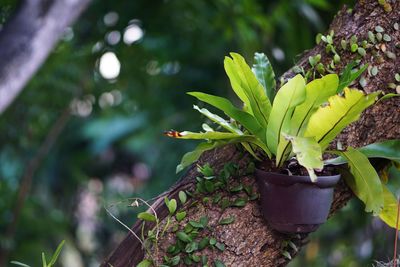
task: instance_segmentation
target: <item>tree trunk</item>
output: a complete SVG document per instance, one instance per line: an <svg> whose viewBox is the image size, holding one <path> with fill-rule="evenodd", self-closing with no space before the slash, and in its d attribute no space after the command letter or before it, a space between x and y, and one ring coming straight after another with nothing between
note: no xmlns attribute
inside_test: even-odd
<svg viewBox="0 0 400 267"><path fill-rule="evenodd" d="M54 47L59 39L64 33L66 28L72 24L78 17L81 12L86 8L91 0L23 0L19 8L12 18L8 21L0 33L0 114L8 107L43 63Z"/></svg>
<svg viewBox="0 0 400 267"><path fill-rule="evenodd" d="M384 7L375 0L360 0L352 11L344 8L337 14L329 29L335 32L334 43L336 50L341 58L335 70L338 74L350 61L361 59L361 64L369 63L369 71L364 73L361 81L352 86L369 93L373 91L381 90L385 93L397 93L390 83L396 83L394 75L400 72L400 32L394 24L400 22L400 1L388 1ZM196 205L192 205L193 200L178 208L187 212L187 216L182 222L177 222L172 218L170 229L177 225L181 228L191 220L196 220L205 215L209 218L209 229L203 231L209 236L213 236L220 242L225 244L225 251L207 248L201 251L201 255L207 255L211 266L212 260L219 259L227 266L285 266L289 260L281 253L285 249L293 258L297 253L290 247L284 248L284 241L290 239L299 248L305 244L307 235L300 235L290 238L272 230L261 217L258 201L250 201L243 208L231 207L224 209L218 206L200 200ZM350 125L338 139L345 146L357 147L383 140L400 138L400 99L396 97L385 101L381 102L364 112L360 120ZM131 233L122 242L101 266L106 267L112 266L117 267L135 266L146 256L141 244ZM199 165L208 163L217 170L221 170L225 163L232 162L245 167L250 158L234 147L229 146L206 153L200 158ZM196 167L192 166L182 179L167 192L157 198L153 205L159 218L165 221L168 211L163 201L164 196L177 199L178 191L191 190L195 187L197 172ZM390 39L386 37L366 49L366 55L362 56L362 51L353 53L349 49L343 50L340 44L342 39L348 42L353 35L357 36L359 44L364 40L368 40L368 30L376 34L375 26L381 26ZM313 55L322 54L321 62L325 65L330 64L333 55L325 51L326 43L323 42L303 54L297 65L309 69L308 57ZM334 202L331 211L331 216L339 209L345 205L352 196L351 192L344 183L340 183L335 190ZM169 229L166 235L158 241L158 248L151 251L153 257L161 261L162 256L167 255L166 248L175 242L175 235ZM234 216L235 221L228 225L218 225L219 219ZM241 179L245 184L254 186L254 178L250 175L244 175ZM141 220L132 227L133 232L140 234ZM282 77L286 79L295 75L291 69ZM369 72L374 66L379 70L375 76ZM235 183L234 177L230 182Z"/></svg>

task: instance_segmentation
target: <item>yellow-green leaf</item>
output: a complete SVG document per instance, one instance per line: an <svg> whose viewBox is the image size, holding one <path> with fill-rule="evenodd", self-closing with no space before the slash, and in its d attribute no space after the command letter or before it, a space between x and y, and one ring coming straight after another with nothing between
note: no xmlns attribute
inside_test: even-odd
<svg viewBox="0 0 400 267"><path fill-rule="evenodd" d="M293 151L296 155L297 160L299 164L306 168L310 176L312 182L317 182L317 177L313 169L321 170L323 167L322 153L320 145L317 143L313 137L297 137L283 134L285 138L291 142L293 147Z"/></svg>
<svg viewBox="0 0 400 267"><path fill-rule="evenodd" d="M309 137L313 136L320 144L323 150L327 148L330 142L348 125L358 119L363 111L374 103L377 96L380 92L377 92L366 95L361 91L356 89L344 88L344 96L336 95L329 98L329 104L320 108L314 113L312 115L307 125L304 136Z"/></svg>
<svg viewBox="0 0 400 267"><path fill-rule="evenodd" d="M288 130L288 134L295 136L297 136L300 134L300 130L304 128L312 114L312 113L316 111L320 105L327 101L329 97L335 94L338 86L339 80L338 76L335 74L330 74L318 79L316 79L307 84L305 88L306 94L304 102L296 107L290 120L290 127ZM283 138L280 142L278 146L276 157L277 157L278 167L289 157L291 150L291 146L289 141Z"/></svg>
<svg viewBox="0 0 400 267"><path fill-rule="evenodd" d="M263 87L257 79L243 57L236 53L230 53L232 58L226 57L224 63L226 71L231 81L232 86L235 92L238 96L245 104L249 108L251 115L252 113L262 127L266 128L268 121L269 116L271 109L271 104L269 100Z"/></svg>
<svg viewBox="0 0 400 267"><path fill-rule="evenodd" d="M396 228L397 215L398 207L397 208L398 203L396 198L393 194L386 186L382 184L383 191L384 205L382 210L379 214L380 219L386 223L389 227Z"/></svg>
<svg viewBox="0 0 400 267"><path fill-rule="evenodd" d="M285 128L289 126L290 119L293 113L295 107L303 102L305 98L305 80L301 75L297 75L291 79L283 86L280 89L276 95L270 115L269 119L269 123L267 127L267 145L271 152L276 155L278 146L282 131L285 132Z"/></svg>
<svg viewBox="0 0 400 267"><path fill-rule="evenodd" d="M137 217L138 218L145 221L155 222L156 221L156 217L154 215L147 212L142 212L138 214Z"/></svg>
<svg viewBox="0 0 400 267"><path fill-rule="evenodd" d="M346 159L350 168L350 173L353 175L344 175L345 180L348 185L359 199L364 202L365 206L365 211L372 212L376 215L380 214L384 203L383 194L382 184L378 175L366 156L360 152L350 147L349 147L347 151L335 151L334 153L338 154Z"/></svg>

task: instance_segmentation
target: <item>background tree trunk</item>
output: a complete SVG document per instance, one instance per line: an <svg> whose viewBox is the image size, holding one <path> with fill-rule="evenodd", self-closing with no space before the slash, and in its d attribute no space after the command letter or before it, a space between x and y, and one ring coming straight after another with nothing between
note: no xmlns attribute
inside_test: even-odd
<svg viewBox="0 0 400 267"><path fill-rule="evenodd" d="M0 114L8 107L43 63L54 47L59 39L65 32L66 28L72 24L89 4L90 0L22 0L19 8L0 31Z"/></svg>
<svg viewBox="0 0 400 267"><path fill-rule="evenodd" d="M395 88L388 84L395 83L395 73L400 72L400 32L394 25L400 19L400 1L387 1L386 6L380 6L376 0L360 0L351 12L344 7L336 16L329 29L335 31L334 44L341 58L341 62L336 65L337 74L350 62L359 58L362 64L369 63L369 71L364 73L361 84L357 82L352 86L363 90L368 93L374 91L381 90L386 93L395 93ZM224 210L217 205L200 203L191 207L190 201L181 208L189 214L184 220L178 223L172 220L172 225L184 225L190 220L196 220L205 215L210 219L211 229L209 233L225 245L225 251L206 249L200 254L207 255L209 259L218 259L224 262L226 266L285 266L289 260L282 253L283 243L290 238L270 229L261 216L257 201L251 201L241 208L228 208ZM364 112L360 120L348 127L338 139L345 146L357 147L382 140L400 138L400 98L393 98L386 101L381 102ZM144 252L139 241L129 234L101 266L110 266L119 267L134 266L144 258ZM205 153L201 158L199 164L209 163L214 169L220 170L226 162L234 162L245 167L250 158L232 146ZM167 192L157 198L153 205L160 219L168 216L168 211L164 203L163 197L176 198L179 191L193 189L196 182L197 170L193 165L180 181ZM348 50L341 49L340 43L342 39L348 42L353 35L357 36L359 44L364 40L368 40L368 31L376 33L375 26L381 26L390 39L380 41L366 49L366 56L361 56L358 52L352 53ZM325 65L330 64L333 55L325 52L325 43L321 43L301 56L298 65L308 70L308 57L317 54L322 54L321 62ZM336 189L331 215L346 204L352 195L348 188L341 182ZM168 233L163 239L159 240L159 255L154 255L159 259L166 254L166 248L175 241L173 235ZM306 243L307 235L298 236L290 239L299 247ZM230 216L236 217L234 223L227 225L219 225L217 221ZM241 179L247 184L255 187L253 176L245 176ZM133 232L140 233L140 220L132 228ZM283 76L284 80L295 75L291 69ZM375 76L368 73L372 67L377 67L378 72ZM285 248L293 258L297 252L290 248Z"/></svg>

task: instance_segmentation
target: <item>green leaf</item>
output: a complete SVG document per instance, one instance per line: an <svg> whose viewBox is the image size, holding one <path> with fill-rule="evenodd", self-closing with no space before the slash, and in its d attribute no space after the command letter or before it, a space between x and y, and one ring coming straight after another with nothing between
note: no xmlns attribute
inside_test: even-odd
<svg viewBox="0 0 400 267"><path fill-rule="evenodd" d="M178 232L176 235L178 239L186 243L192 242L192 238L190 238L190 236L183 232Z"/></svg>
<svg viewBox="0 0 400 267"><path fill-rule="evenodd" d="M233 133L239 134L243 134L241 130L235 126L228 122L224 119L217 115L212 113L206 109L205 108L201 108L201 110L197 105L193 105L193 108L198 111L205 116L215 123L219 125L229 131ZM213 131L208 131L211 132Z"/></svg>
<svg viewBox="0 0 400 267"><path fill-rule="evenodd" d="M399 97L400 95L400 94L394 93L390 93L383 95L377 102L377 103L387 99L389 99L393 97Z"/></svg>
<svg viewBox="0 0 400 267"><path fill-rule="evenodd" d="M42 265L43 267L47 267L47 263L46 258L44 252L42 252L41 256L42 254Z"/></svg>
<svg viewBox="0 0 400 267"><path fill-rule="evenodd" d="M254 58L254 63L252 69L252 70L255 75L257 79L264 88L265 92L271 103L273 102L275 95L276 91L276 87L275 74L273 70L272 66L269 60L265 54L263 53L255 53Z"/></svg>
<svg viewBox="0 0 400 267"><path fill-rule="evenodd" d="M175 255L172 259L171 257L171 265L174 266L178 265L180 261L180 257L178 254L176 257Z"/></svg>
<svg viewBox="0 0 400 267"><path fill-rule="evenodd" d="M235 221L235 217L233 216L229 216L231 217L224 218L219 221L219 224L222 225L227 225L233 223Z"/></svg>
<svg viewBox="0 0 400 267"><path fill-rule="evenodd" d="M176 169L176 173L180 172L181 171L191 164L199 159L203 152L222 146L226 144L225 142L203 142L198 145L194 150L185 154L184 155L181 160L180 164L178 165Z"/></svg>
<svg viewBox="0 0 400 267"><path fill-rule="evenodd" d="M295 77L289 80L286 84L281 87L276 96L273 105L270 115L266 133L267 139L267 145L269 149L272 153L276 155L278 146L281 136L281 131L287 132L290 125L290 119L296 106L300 104L304 101L306 95L305 86L305 82L304 78L300 75L296 75Z"/></svg>
<svg viewBox="0 0 400 267"><path fill-rule="evenodd" d="M192 243L188 243L185 248L185 252L187 253L191 253L197 250L198 250L198 243L196 242L190 242Z"/></svg>
<svg viewBox="0 0 400 267"><path fill-rule="evenodd" d="M57 247L49 263L48 262L48 267L49 267L53 266L56 262L58 258L65 243L65 240L63 240Z"/></svg>
<svg viewBox="0 0 400 267"><path fill-rule="evenodd" d="M145 259L141 261L136 267L150 267L152 265L152 261L148 260L149 259Z"/></svg>
<svg viewBox="0 0 400 267"><path fill-rule="evenodd" d="M206 216L202 216L199 221L203 226L204 227L206 227L208 224L208 217Z"/></svg>
<svg viewBox="0 0 400 267"><path fill-rule="evenodd" d="M301 135L300 133L301 129L305 130L304 129L308 122L312 114L317 110L319 106L327 101L329 97L335 94L339 83L338 76L335 74L330 74L318 79L316 79L307 84L305 89L306 91L306 97L303 103L297 106L294 111L290 123L290 128L287 134L295 136ZM278 166L282 165L284 161L286 161L290 154L291 150L290 142L285 139L281 139L277 151L277 158Z"/></svg>
<svg viewBox="0 0 400 267"><path fill-rule="evenodd" d="M265 131L258 122L252 115L237 108L227 99L220 97L199 92L189 92L188 94L195 97L200 100L213 106L219 109L225 113L225 114L238 122L251 133L257 136L262 140L266 139L265 138Z"/></svg>
<svg viewBox="0 0 400 267"><path fill-rule="evenodd" d="M199 222L195 221L189 221L189 224L195 228L198 228L203 229L204 227L204 225Z"/></svg>
<svg viewBox="0 0 400 267"><path fill-rule="evenodd" d="M316 141L313 137L297 137L284 134L285 138L291 142L293 147L293 151L296 155L297 161L298 159L299 164L306 168L310 176L312 182L317 182L317 177L315 173L313 169L322 170L323 166L322 154L321 147Z"/></svg>
<svg viewBox="0 0 400 267"><path fill-rule="evenodd" d="M224 251L225 249L225 245L222 243L218 242L214 245L221 251Z"/></svg>
<svg viewBox="0 0 400 267"><path fill-rule="evenodd" d="M210 237L209 244L213 246L217 243L217 240L216 239L212 237L211 239Z"/></svg>
<svg viewBox="0 0 400 267"><path fill-rule="evenodd" d="M180 212L178 212L175 216L177 221L179 222L181 221L186 217L187 213L184 211Z"/></svg>
<svg viewBox="0 0 400 267"><path fill-rule="evenodd" d="M236 53L230 53L232 58L226 57L224 61L225 68L228 75L230 79L232 87L237 94L240 99L244 102L246 107L250 108L250 112L265 129L268 124L268 119L271 109L271 104L265 92L263 87L257 79L246 62L243 57Z"/></svg>
<svg viewBox="0 0 400 267"><path fill-rule="evenodd" d="M380 219L386 223L389 227L396 228L397 217L398 209L398 202L396 198L393 194L386 186L382 184L383 191L383 195L384 203L382 211L379 214Z"/></svg>
<svg viewBox="0 0 400 267"><path fill-rule="evenodd" d="M363 153L366 157L371 158L382 158L398 162L400 162L400 140L396 139L397 140L389 140L377 143L375 143L356 149L360 152ZM333 159L324 161L326 164L330 164L337 165L343 164L347 162L345 158L341 157L338 157Z"/></svg>
<svg viewBox="0 0 400 267"><path fill-rule="evenodd" d="M214 263L215 267L225 267L225 264L221 261L217 259L218 260L214 260Z"/></svg>
<svg viewBox="0 0 400 267"><path fill-rule="evenodd" d="M142 212L137 215L137 218L145 221L155 222L156 221L156 217L154 215L147 212Z"/></svg>
<svg viewBox="0 0 400 267"><path fill-rule="evenodd" d="M243 198L239 198L235 200L232 204L232 206L237 207L243 207L247 204L247 200Z"/></svg>
<svg viewBox="0 0 400 267"><path fill-rule="evenodd" d="M31 267L31 266L18 261L12 261L9 263L16 265L24 267Z"/></svg>
<svg viewBox="0 0 400 267"><path fill-rule="evenodd" d="M204 139L210 140L231 139L243 137L252 137L249 135L241 135L236 133L224 132L204 132L197 133L188 131L178 132L174 131L170 131L165 134L169 136L181 139L193 139L197 140ZM176 136L171 136L174 135Z"/></svg>
<svg viewBox="0 0 400 267"><path fill-rule="evenodd" d="M377 173L370 163L365 155L358 151L350 147L349 147L347 151L334 151L333 153L340 155L346 159L350 168L350 173L353 175L344 175L345 180L348 185L359 199L364 202L365 206L365 210L368 212L372 212L377 215L380 214L384 203L383 195L383 191L381 182Z"/></svg>
<svg viewBox="0 0 400 267"><path fill-rule="evenodd" d="M204 237L199 243L199 250L201 250L208 246L209 242L209 238L208 237Z"/></svg>
<svg viewBox="0 0 400 267"><path fill-rule="evenodd" d="M165 196L165 203L168 209L170 214L173 215L177 208L177 201L174 199L168 200L167 196L166 198Z"/></svg>
<svg viewBox="0 0 400 267"><path fill-rule="evenodd" d="M291 260L292 258L289 252L287 251L282 251L281 254L288 259Z"/></svg>
<svg viewBox="0 0 400 267"><path fill-rule="evenodd" d="M353 68L358 65L357 63L353 61L346 66L341 76L340 75L339 85L337 89L336 93L341 93L344 89L344 88L348 86L355 80L368 68L368 64L367 64L362 67L357 71L353 71Z"/></svg>
<svg viewBox="0 0 400 267"><path fill-rule="evenodd" d="M181 203L184 204L185 204L187 200L187 196L185 192L184 191L180 191L178 195Z"/></svg>
<svg viewBox="0 0 400 267"><path fill-rule="evenodd" d="M344 97L336 95L329 98L329 105L321 107L311 116L304 134L305 137L314 137L321 146L323 152L327 148L331 141L349 124L359 119L361 113L367 108L375 102L375 99L379 92L372 93L368 95L364 95L362 91L355 89L344 88Z"/></svg>

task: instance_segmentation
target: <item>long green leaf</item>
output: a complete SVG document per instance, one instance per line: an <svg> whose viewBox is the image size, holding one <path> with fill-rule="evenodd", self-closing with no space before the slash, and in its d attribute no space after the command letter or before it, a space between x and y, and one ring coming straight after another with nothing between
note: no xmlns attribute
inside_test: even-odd
<svg viewBox="0 0 400 267"><path fill-rule="evenodd" d="M199 159L202 154L206 151L222 146L226 144L226 142L203 142L198 145L194 150L185 154L184 155L181 160L180 164L176 167L176 173L178 173Z"/></svg>
<svg viewBox="0 0 400 267"><path fill-rule="evenodd" d="M394 140L389 140L377 143L374 143L357 149L369 158L383 158L398 162L400 162L400 142L399 138Z"/></svg>
<svg viewBox="0 0 400 267"><path fill-rule="evenodd" d="M188 94L195 97L200 100L213 106L221 110L227 115L238 122L251 133L257 136L262 140L265 140L265 131L254 117L248 113L241 110L235 107L229 100L225 98L203 93L199 92L189 92Z"/></svg>
<svg viewBox="0 0 400 267"><path fill-rule="evenodd" d="M205 116L215 123L221 126L227 130L231 132L239 134L243 134L243 133L240 129L228 122L224 119L217 115L212 113L208 110L204 108L199 109L201 108L197 107L199 106L193 105L193 108L198 111Z"/></svg>
<svg viewBox="0 0 400 267"><path fill-rule="evenodd" d="M386 223L389 227L396 228L397 214L398 207L396 206L398 205L396 197L393 194L383 183L382 185L383 189L383 193L384 205L382 210L379 214L380 219Z"/></svg>
<svg viewBox="0 0 400 267"><path fill-rule="evenodd" d="M317 177L313 169L322 170L323 166L322 153L320 145L316 141L313 137L298 137L287 135L288 134L283 134L284 137L291 142L293 147L293 151L296 155L297 160L299 164L306 168L310 176L312 182L317 182Z"/></svg>
<svg viewBox="0 0 400 267"><path fill-rule="evenodd" d="M258 80L264 88L265 92L271 103L273 102L276 92L276 87L275 74L273 70L272 66L267 56L263 53L255 53L254 58L254 63L252 69L252 70Z"/></svg>
<svg viewBox="0 0 400 267"><path fill-rule="evenodd" d="M398 162L400 163L400 142L399 138L394 140L389 140L377 143L375 143L356 149L369 158L382 158ZM338 157L333 159L327 160L324 162L327 164L338 165L346 163L346 159L342 157Z"/></svg>
<svg viewBox="0 0 400 267"><path fill-rule="evenodd" d="M52 256L52 257L49 263L48 262L48 267L49 267L53 266L56 262L60 254L65 243L65 240L64 240L57 246L56 250Z"/></svg>
<svg viewBox="0 0 400 267"><path fill-rule="evenodd" d="M245 95L245 97L238 95L244 102L246 106L250 107L251 112L260 124L262 127L266 128L268 124L268 119L271 109L271 104L265 92L263 87L257 79L254 74L249 67L243 57L236 53L230 53L232 58L226 57L224 63L225 64L227 73L231 81L232 87L236 86L237 87L234 91ZM244 98L247 102L247 103L243 100Z"/></svg>
<svg viewBox="0 0 400 267"><path fill-rule="evenodd" d="M290 121L290 128L288 134L296 136L300 135L301 128L303 131L308 121L312 114L316 111L319 106L327 101L329 97L335 94L338 86L339 80L337 74L330 74L318 79L316 79L307 84L305 89L306 91L306 97L303 103L297 106L294 111L292 117ZM277 161L279 166L289 157L291 149L290 142L285 139L281 139L278 146L277 155Z"/></svg>
<svg viewBox="0 0 400 267"><path fill-rule="evenodd" d="M358 151L350 147L349 147L347 151L334 151L333 153L340 155L346 159L350 168L351 175L344 175L345 180L348 185L359 199L364 202L365 206L365 210L368 212L372 212L376 215L380 214L382 210L384 204L383 193L382 185L379 177L377 173L370 163L368 159L365 155Z"/></svg>
<svg viewBox="0 0 400 267"><path fill-rule="evenodd" d="M368 64L367 64L362 67L357 71L353 71L353 68L358 65L357 63L353 61L346 66L341 76L340 77L339 85L337 89L337 93L341 93L345 87L349 86L352 82L358 78L368 67Z"/></svg>
<svg viewBox="0 0 400 267"><path fill-rule="evenodd" d="M207 132L199 132L199 133L187 131L180 132L174 131L168 131L164 133L167 136L176 138L181 139L191 139L198 140L202 139L209 140L232 139L243 137L253 137L249 135L241 135L236 133L226 132L209 131Z"/></svg>
<svg viewBox="0 0 400 267"><path fill-rule="evenodd" d="M254 145L258 147L271 158L271 155L265 144L258 139L258 138L254 136L244 135L237 135L233 138L225 139L221 139L211 142L205 142L201 143L192 151L187 153L182 157L181 162L176 169L176 174L199 159L203 152L219 147L221 147L230 144L234 144L241 143L246 149L247 143L249 143Z"/></svg>
<svg viewBox="0 0 400 267"><path fill-rule="evenodd" d="M277 151L278 144L281 137L281 132L288 132L289 123L293 112L296 106L303 102L305 98L305 80L301 75L297 75L288 81L285 85L281 87L276 96L273 105L270 115L266 133L267 139L267 145L271 152L276 155Z"/></svg>
<svg viewBox="0 0 400 267"><path fill-rule="evenodd" d="M237 71L234 61L229 57L225 57L224 62L224 67L225 71L229 78L231 85L232 88L235 93L243 103L245 108L249 111L250 114L253 114L251 107L250 101L245 91L245 88L243 88L241 79L240 75Z"/></svg>
<svg viewBox="0 0 400 267"><path fill-rule="evenodd" d="M18 261L12 261L9 263L13 264L23 267L31 267L31 266Z"/></svg>
<svg viewBox="0 0 400 267"><path fill-rule="evenodd" d="M314 136L321 146L324 151L333 139L348 125L358 119L364 110L375 102L375 99L380 92L375 92L365 96L361 90L345 88L344 93L344 97L336 95L329 98L329 103L327 106L321 107L314 113L312 115L307 125L304 135L306 137L310 137Z"/></svg>

